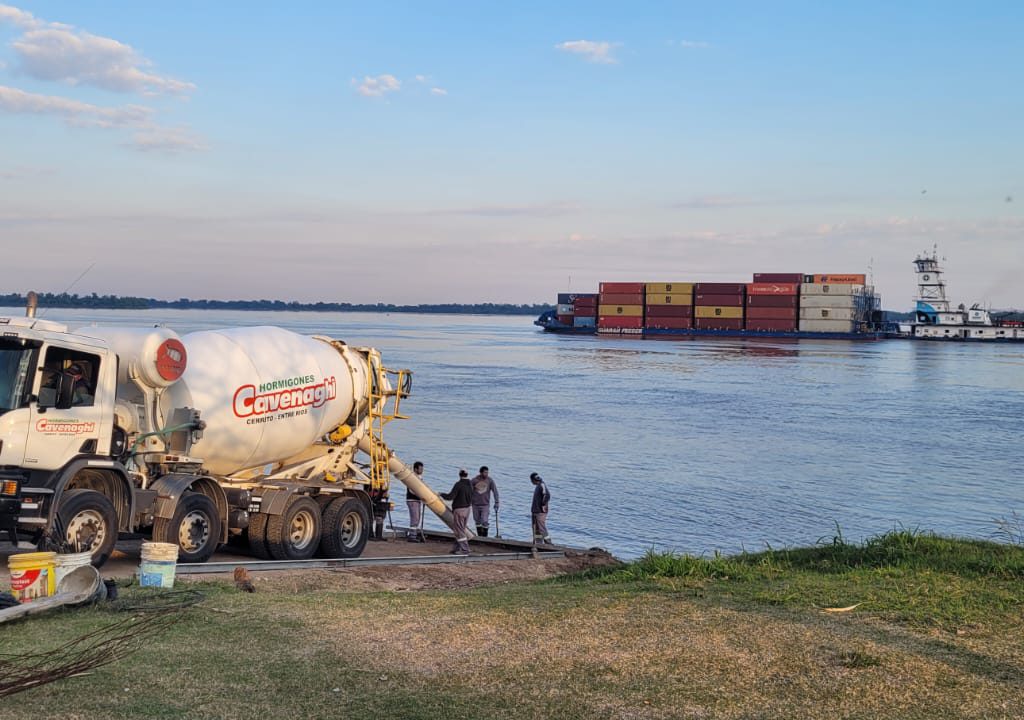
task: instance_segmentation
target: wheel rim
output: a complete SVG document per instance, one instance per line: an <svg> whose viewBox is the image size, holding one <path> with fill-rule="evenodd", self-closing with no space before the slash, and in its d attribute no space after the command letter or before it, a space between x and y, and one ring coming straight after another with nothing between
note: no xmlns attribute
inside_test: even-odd
<svg viewBox="0 0 1024 720"><path fill-rule="evenodd" d="M198 551L205 547L210 537L210 524L209 519L204 513L193 511L184 516L179 527L178 540L179 547L186 552L193 553Z"/></svg>
<svg viewBox="0 0 1024 720"><path fill-rule="evenodd" d="M348 549L358 544L362 531L362 519L358 512L348 512L343 517L340 524L340 536L341 544Z"/></svg>
<svg viewBox="0 0 1024 720"><path fill-rule="evenodd" d="M289 529L289 540L291 545L296 549L304 549L310 545L314 539L316 527L316 522L311 512L305 510L301 510L292 518Z"/></svg>
<svg viewBox="0 0 1024 720"><path fill-rule="evenodd" d="M66 531L66 538L68 542L78 545L81 552L91 551L103 545L107 535L106 526L102 514L95 510L83 510L78 513L69 521ZM87 540L88 544L83 543Z"/></svg>

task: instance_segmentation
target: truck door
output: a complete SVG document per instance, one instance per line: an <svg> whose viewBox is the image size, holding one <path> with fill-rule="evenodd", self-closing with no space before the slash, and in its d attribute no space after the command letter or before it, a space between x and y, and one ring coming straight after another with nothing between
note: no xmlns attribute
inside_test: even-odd
<svg viewBox="0 0 1024 720"><path fill-rule="evenodd" d="M25 456L26 468L52 471L61 467L74 457L81 454L107 454L109 448L100 443L104 436L109 447L110 432L104 430L104 397L112 393L102 393L101 378L108 374L102 365L100 355L80 350L53 345L46 348L36 381L36 396L38 400L29 407L32 414ZM63 375L65 383L71 383L71 407L58 410L58 392Z"/></svg>

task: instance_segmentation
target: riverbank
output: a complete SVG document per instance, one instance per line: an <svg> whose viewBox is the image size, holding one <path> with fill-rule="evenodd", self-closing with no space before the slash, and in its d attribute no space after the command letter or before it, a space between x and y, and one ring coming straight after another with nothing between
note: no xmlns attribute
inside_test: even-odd
<svg viewBox="0 0 1024 720"><path fill-rule="evenodd" d="M182 583L203 593L204 599L129 658L80 676L16 695L0 708L0 718L24 717L27 708L43 709L46 717L163 717L274 718L378 716L413 718L720 718L787 717L1016 718L1024 695L1024 549L1020 545L951 539L900 531L855 546L840 540L818 547L714 558L653 555L631 564L596 567L544 580L516 578L518 570L474 581L475 566L444 568L460 575L439 586L415 580L432 574L430 567L402 568L403 578L384 567L256 579L256 593L241 593L229 582ZM3 629L5 653L47 647L126 617L109 606L35 618Z"/></svg>

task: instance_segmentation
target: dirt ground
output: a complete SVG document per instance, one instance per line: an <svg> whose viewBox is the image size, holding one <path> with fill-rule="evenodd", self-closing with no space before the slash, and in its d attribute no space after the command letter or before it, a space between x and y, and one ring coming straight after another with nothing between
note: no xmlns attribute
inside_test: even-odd
<svg viewBox="0 0 1024 720"><path fill-rule="evenodd" d="M566 557L534 560L512 560L458 564L418 565L392 565L346 568L254 572L249 576L257 591L297 593L315 589L347 592L388 591L392 592L467 588L485 585L498 585L527 580L538 580L601 566L618 563L616 559L607 553L596 551L566 551ZM207 575L189 575L188 580L206 580L233 583L231 574L211 574Z"/></svg>

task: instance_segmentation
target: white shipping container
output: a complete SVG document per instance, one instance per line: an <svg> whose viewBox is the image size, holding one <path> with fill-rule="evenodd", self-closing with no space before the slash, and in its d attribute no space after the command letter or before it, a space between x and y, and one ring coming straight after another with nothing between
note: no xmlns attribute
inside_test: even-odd
<svg viewBox="0 0 1024 720"><path fill-rule="evenodd" d="M574 306L571 304L558 304L556 312L557 315L573 315L574 311Z"/></svg>
<svg viewBox="0 0 1024 720"><path fill-rule="evenodd" d="M866 299L859 295L845 296L819 295L812 295L800 297L800 308L843 308L852 309L860 307L866 307Z"/></svg>
<svg viewBox="0 0 1024 720"><path fill-rule="evenodd" d="M800 310L800 319L828 320L841 320L848 321L856 319L859 313L855 310L850 308L813 308L802 307Z"/></svg>
<svg viewBox="0 0 1024 720"><path fill-rule="evenodd" d="M864 285L840 284L823 284L805 283L801 285L801 296L817 295L846 296L863 294L864 289Z"/></svg>
<svg viewBox="0 0 1024 720"><path fill-rule="evenodd" d="M856 331L857 325L855 322L848 320L827 320L803 319L799 320L798 328L800 332L837 333L848 333Z"/></svg>

